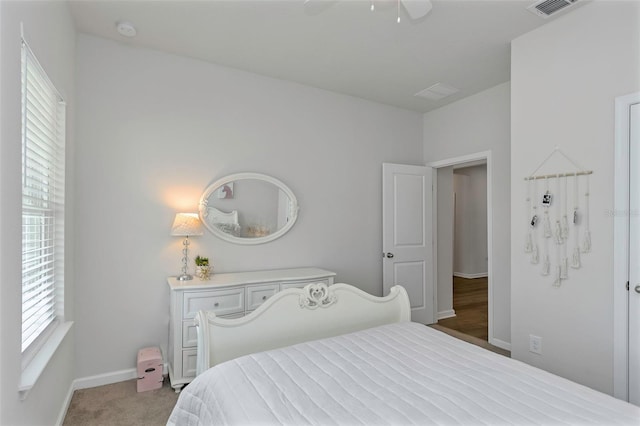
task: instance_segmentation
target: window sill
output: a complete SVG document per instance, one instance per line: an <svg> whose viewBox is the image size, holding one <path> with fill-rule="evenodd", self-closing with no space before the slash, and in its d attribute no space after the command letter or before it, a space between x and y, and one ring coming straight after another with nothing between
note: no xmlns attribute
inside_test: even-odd
<svg viewBox="0 0 640 426"><path fill-rule="evenodd" d="M18 389L21 400L25 400L29 392L35 384L60 345L71 328L74 323L70 321L59 324L35 356L23 370L21 375Z"/></svg>

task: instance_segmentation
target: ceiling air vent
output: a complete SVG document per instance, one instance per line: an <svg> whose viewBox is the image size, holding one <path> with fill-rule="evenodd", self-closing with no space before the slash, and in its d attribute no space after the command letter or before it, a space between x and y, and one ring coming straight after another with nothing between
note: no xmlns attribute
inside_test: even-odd
<svg viewBox="0 0 640 426"><path fill-rule="evenodd" d="M442 83L437 83L415 94L414 96L421 97L432 100L439 100L456 93L459 92L459 89L449 85Z"/></svg>
<svg viewBox="0 0 640 426"><path fill-rule="evenodd" d="M527 7L527 11L528 10L537 15L543 18L547 18L575 4L578 0L542 0L544 1L539 1Z"/></svg>

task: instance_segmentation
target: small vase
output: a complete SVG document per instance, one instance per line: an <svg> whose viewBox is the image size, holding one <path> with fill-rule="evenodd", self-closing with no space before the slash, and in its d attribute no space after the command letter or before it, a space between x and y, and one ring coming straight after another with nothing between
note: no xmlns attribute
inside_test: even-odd
<svg viewBox="0 0 640 426"><path fill-rule="evenodd" d="M211 272L211 266L207 265L203 266L198 266L196 269L196 274L199 278L201 280L207 280L210 278Z"/></svg>

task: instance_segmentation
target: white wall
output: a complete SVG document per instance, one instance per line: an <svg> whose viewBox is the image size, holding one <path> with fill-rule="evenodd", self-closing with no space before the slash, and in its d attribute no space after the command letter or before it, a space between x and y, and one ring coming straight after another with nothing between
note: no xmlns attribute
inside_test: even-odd
<svg viewBox="0 0 640 426"><path fill-rule="evenodd" d="M640 5L636 2L594 2L572 11L552 22L513 41L512 46L512 174L511 208L512 222L511 267L512 275L512 356L518 359L610 394L613 388L613 281L613 218L604 212L613 211L614 141L614 98L640 89ZM523 252L525 232L525 206L526 188L522 178L532 172L556 146L584 167L594 171L590 181L592 252L582 256L582 269L570 271L570 279L557 288L552 286L551 277L541 277ZM549 173L575 170L567 162L554 160L540 173ZM543 338L542 356L528 352L529 333Z"/></svg>
<svg viewBox="0 0 640 426"><path fill-rule="evenodd" d="M508 261L510 252L510 217L509 213L510 199L510 83L505 83L425 114L423 120L424 160L428 163L490 150L492 154L492 162L493 230L492 235L494 255L492 268L493 276L494 338L506 343L510 342L510 266Z"/></svg>
<svg viewBox="0 0 640 426"><path fill-rule="evenodd" d="M67 101L67 173L66 210L65 288L64 298L67 321L73 319L73 260L74 206L72 186L73 179L74 133L74 113L75 109L74 88L75 30L66 2L18 2L0 1L0 141L0 289L0 425L50 425L56 422L64 406L74 375L74 346L73 329L65 338L25 401L20 401L17 389L21 372L21 180L21 88L20 84L21 62L20 22L24 23L26 39L54 84Z"/></svg>
<svg viewBox="0 0 640 426"><path fill-rule="evenodd" d="M453 258L453 275L468 278L472 278L484 276L488 273L487 226L487 180L486 165L476 165L478 166L465 167L454 170L453 179L455 200Z"/></svg>
<svg viewBox="0 0 640 426"><path fill-rule="evenodd" d="M147 345L167 345L169 289L164 279L180 271L181 241L168 235L176 211L196 211L200 194L210 182L230 173L250 171L272 175L287 184L298 198L301 207L298 221L289 233L272 243L254 246L241 246L221 241L209 233L193 239L191 251L209 257L216 272L316 266L336 271L338 281L348 282L376 295L382 293L381 232L381 162L419 164L423 154L421 142L422 114L150 50L138 49L82 34L78 38L78 140L76 193L78 201L77 214L77 364L80 377L134 367L136 350Z"/></svg>

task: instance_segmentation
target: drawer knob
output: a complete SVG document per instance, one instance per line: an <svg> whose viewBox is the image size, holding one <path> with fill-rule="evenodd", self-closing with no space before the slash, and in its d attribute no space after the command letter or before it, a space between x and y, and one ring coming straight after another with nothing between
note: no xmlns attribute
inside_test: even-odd
<svg viewBox="0 0 640 426"><path fill-rule="evenodd" d="M219 306L219 302L215 302L214 305L214 307L218 307Z"/></svg>

